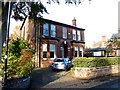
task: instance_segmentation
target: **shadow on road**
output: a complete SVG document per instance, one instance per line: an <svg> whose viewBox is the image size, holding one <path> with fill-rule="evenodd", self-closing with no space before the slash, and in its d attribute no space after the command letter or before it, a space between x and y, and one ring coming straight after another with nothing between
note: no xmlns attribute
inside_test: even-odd
<svg viewBox="0 0 120 90"><path fill-rule="evenodd" d="M37 88L41 88L51 82L60 78L62 75L59 74L62 72L66 72L64 71L57 70L53 71L52 70L49 66L49 68L37 69L33 71L32 76L30 88L32 90L34 89L32 88L36 89Z"/></svg>

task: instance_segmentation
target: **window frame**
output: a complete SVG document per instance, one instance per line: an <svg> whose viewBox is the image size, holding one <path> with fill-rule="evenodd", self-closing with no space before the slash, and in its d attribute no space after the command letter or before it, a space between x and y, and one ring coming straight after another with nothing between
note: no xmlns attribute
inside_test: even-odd
<svg viewBox="0 0 120 90"><path fill-rule="evenodd" d="M45 36L49 36L49 25L50 24L46 23L44 24L43 25L43 35ZM47 24L47 28L46 26ZM46 32L47 30L47 34Z"/></svg>
<svg viewBox="0 0 120 90"><path fill-rule="evenodd" d="M76 30L74 29L72 29L72 39L75 40L76 40ZM75 35L75 36L74 37L74 35Z"/></svg>
<svg viewBox="0 0 120 90"><path fill-rule="evenodd" d="M50 31L50 36L52 37L56 37L56 29L56 25L51 24ZM51 27L54 26L54 29ZM55 33L55 34L51 34L54 33ZM55 36L52 36L53 35Z"/></svg>
<svg viewBox="0 0 120 90"><path fill-rule="evenodd" d="M50 44L50 51L49 49L50 53L50 57L51 56L51 52L54 52L54 58L49 57L51 58L49 59L55 59L56 57L56 45L54 44ZM53 51L52 49L51 51L51 45L55 46L54 47Z"/></svg>
<svg viewBox="0 0 120 90"><path fill-rule="evenodd" d="M47 44L43 44L42 45L42 56L43 60L47 60L47 50L48 52L47 47L48 45ZM43 58L43 53L46 52L46 58ZM44 50L44 45L45 45L46 50Z"/></svg>
<svg viewBox="0 0 120 90"><path fill-rule="evenodd" d="M81 39L81 35L79 30L77 30L77 38L79 42Z"/></svg>
<svg viewBox="0 0 120 90"><path fill-rule="evenodd" d="M66 27L62 27L62 37L65 39L67 39L67 28Z"/></svg>

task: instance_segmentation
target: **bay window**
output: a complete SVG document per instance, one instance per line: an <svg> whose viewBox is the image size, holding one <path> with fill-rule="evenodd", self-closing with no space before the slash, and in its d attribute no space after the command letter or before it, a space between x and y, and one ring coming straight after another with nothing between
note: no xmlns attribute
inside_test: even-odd
<svg viewBox="0 0 120 90"><path fill-rule="evenodd" d="M75 45L74 50L75 57L78 57L78 46L76 46Z"/></svg>
<svg viewBox="0 0 120 90"><path fill-rule="evenodd" d="M50 44L50 58L55 58L55 44Z"/></svg>
<svg viewBox="0 0 120 90"><path fill-rule="evenodd" d="M43 58L47 58L47 44L42 44L42 46Z"/></svg>

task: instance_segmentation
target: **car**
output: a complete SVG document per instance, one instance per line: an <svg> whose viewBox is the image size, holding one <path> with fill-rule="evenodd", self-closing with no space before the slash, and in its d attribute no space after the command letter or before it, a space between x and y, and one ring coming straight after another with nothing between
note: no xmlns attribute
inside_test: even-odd
<svg viewBox="0 0 120 90"><path fill-rule="evenodd" d="M72 64L72 60L70 60L67 58L55 58L57 59L53 59L55 60L53 61L51 66L52 68L52 70L57 70L55 69L60 70L66 70L66 71L72 67L73 65Z"/></svg>

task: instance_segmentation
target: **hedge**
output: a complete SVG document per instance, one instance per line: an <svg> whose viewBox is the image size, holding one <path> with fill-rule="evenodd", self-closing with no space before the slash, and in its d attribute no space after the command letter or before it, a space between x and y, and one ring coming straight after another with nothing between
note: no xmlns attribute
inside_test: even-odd
<svg viewBox="0 0 120 90"><path fill-rule="evenodd" d="M120 65L120 57L88 57L90 58L82 57L78 57L80 58L75 58L73 59L73 63L74 67L87 67L85 68L98 67L107 66L116 65Z"/></svg>

